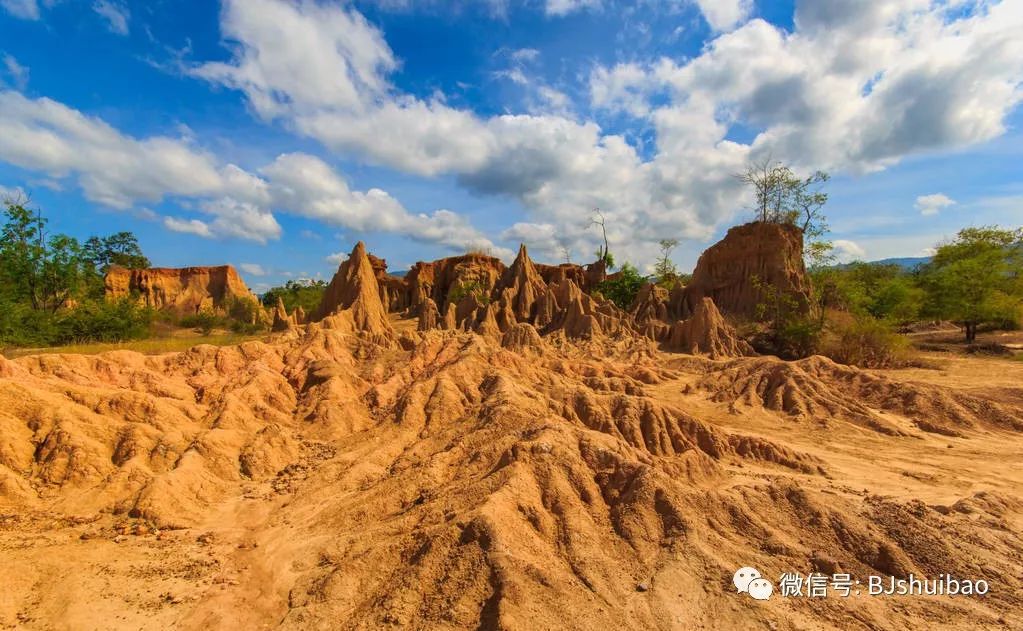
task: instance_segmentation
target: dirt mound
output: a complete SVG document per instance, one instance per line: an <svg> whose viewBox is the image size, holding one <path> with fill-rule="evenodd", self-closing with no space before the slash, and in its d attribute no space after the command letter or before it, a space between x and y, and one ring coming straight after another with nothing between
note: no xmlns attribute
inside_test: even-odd
<svg viewBox="0 0 1023 631"><path fill-rule="evenodd" d="M183 314L194 314L204 309L217 310L223 309L230 300L237 298L256 301L254 297L232 265L210 267L128 269L116 266L111 267L104 279L105 294L108 299L117 299L137 295L142 303L153 308L172 311Z"/></svg>
<svg viewBox="0 0 1023 631"><path fill-rule="evenodd" d="M536 330L531 324L525 323L518 323L509 327L502 336L502 347L512 350L539 350L543 348L543 344L542 339Z"/></svg>
<svg viewBox="0 0 1023 631"><path fill-rule="evenodd" d="M325 325L331 327L341 327L353 331L361 331L376 335L393 336L393 331L380 297L380 291L372 265L363 244L360 240L356 245L350 255L340 266L326 290L314 320L322 320L330 316L336 316L340 318Z"/></svg>
<svg viewBox="0 0 1023 631"><path fill-rule="evenodd" d="M769 357L737 360L712 370L699 380L699 387L710 392L714 400L735 406L762 407L788 415L823 422L832 419L850 421L887 434L905 434L885 417L889 414L898 414L920 430L951 436L961 436L965 430L988 426L1023 432L1023 410L1007 405L996 403L979 396L926 384L901 382L852 367L840 365L824 357L815 356L803 360L788 362Z"/></svg>
<svg viewBox="0 0 1023 631"><path fill-rule="evenodd" d="M809 312L810 287L803 261L803 235L799 228L786 224L754 222L731 228L723 239L705 251L699 258L690 283L686 285L676 316L684 318L706 297L711 297L722 313L731 316L752 317L756 315L757 305L763 302L761 291L754 285L758 281L792 298L800 311Z"/></svg>
<svg viewBox="0 0 1023 631"><path fill-rule="evenodd" d="M15 626L374 628L608 628L782 626L796 622L812 628L904 627L920 621L958 628L1018 621L1023 589L1015 554L1023 545L1023 505L1015 469L1003 470L1004 482L979 469L983 460L964 453L955 482L923 481L910 492L944 496L928 505L913 499L859 493L861 485L894 490L933 474L922 468L889 484L879 470L956 454L944 442L968 439L975 453L1014 449L1007 436L986 439L979 416L959 428L964 439L878 435L860 449L856 434L786 432L729 414L735 403L816 415L875 414L870 401L902 401L902 413L934 403L933 391L820 360L786 363L764 357L723 362L662 354L651 339L607 334L632 319L596 303L570 280L549 286L536 298L537 319L554 303L545 338L531 323L509 323L501 335L498 314L515 310L510 296L475 308L483 333L433 329L403 334L401 346L379 343L372 314L383 312L371 264L359 245L330 285L334 316L266 342L149 357L123 351L94 356L40 355L0 363L0 500L17 519L0 522L7 599L0 606L0 621ZM748 564L774 580L783 572L846 571L863 580L868 574L947 573L989 579L998 586L987 599L897 599L789 601L784 609L755 603L733 593L731 573ZM333 320L366 323L365 333L327 325ZM993 490L972 496L960 491L980 479ZM427 301L419 321L440 317ZM878 439L894 457L877 461ZM947 396L969 411L958 392ZM599 330L599 339L572 339Z"/></svg>

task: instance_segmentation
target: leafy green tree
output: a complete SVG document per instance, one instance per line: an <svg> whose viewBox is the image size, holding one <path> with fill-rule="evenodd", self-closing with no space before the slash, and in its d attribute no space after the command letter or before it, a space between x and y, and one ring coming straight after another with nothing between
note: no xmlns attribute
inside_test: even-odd
<svg viewBox="0 0 1023 631"><path fill-rule="evenodd" d="M309 281L301 281L289 280L285 285L272 288L262 295L262 301L264 306L272 308L276 305L278 298L282 300L288 312L292 313L300 305L306 313L312 313L319 307L328 284L323 280Z"/></svg>
<svg viewBox="0 0 1023 631"><path fill-rule="evenodd" d="M634 300L640 289L647 279L641 275L635 267L628 263L624 263L619 271L597 285L594 289L621 309L628 309Z"/></svg>
<svg viewBox="0 0 1023 631"><path fill-rule="evenodd" d="M737 175L738 179L752 188L754 194L756 219L762 222L794 225L802 230L804 238L804 253L807 263L812 267L822 267L833 263L833 244L823 237L830 231L823 210L828 200L828 194L821 189L831 179L828 173L818 170L803 178L798 177L789 166L768 158L758 162L750 163L743 172Z"/></svg>
<svg viewBox="0 0 1023 631"><path fill-rule="evenodd" d="M4 211L5 222L0 237L0 277L6 294L15 300L27 300L33 309L42 309L41 282L40 272L46 255L45 244L45 221L39 212L33 212L26 208L23 200L6 200Z"/></svg>
<svg viewBox="0 0 1023 631"><path fill-rule="evenodd" d="M123 339L147 333L153 315L124 301L106 302L102 292L102 276L92 252L75 238L63 234L47 235L46 222L40 211L29 209L25 199L8 199L3 202L3 225L0 231L0 345L33 345L56 344L72 341ZM134 238L130 233L121 233L107 239L92 239L88 242L104 244L112 260L119 256L142 257Z"/></svg>
<svg viewBox="0 0 1023 631"><path fill-rule="evenodd" d="M926 296L924 289L920 287L915 277L900 266L858 262L842 267L831 267L825 272L832 285L828 305L849 311L859 316L866 316L885 321L892 325L904 325L918 318L922 310Z"/></svg>
<svg viewBox="0 0 1023 631"><path fill-rule="evenodd" d="M993 226L962 229L954 240L938 247L931 261L922 271L921 282L927 293L925 312L935 317L951 320L962 324L968 344L975 341L978 326L985 323L1002 323L1015 320L1023 299L1023 229L1008 230Z"/></svg>
<svg viewBox="0 0 1023 631"><path fill-rule="evenodd" d="M656 263L654 269L654 276L658 285L669 289L679 282L680 278L677 267L670 257L671 252L678 246L679 242L677 239L663 239L659 241L659 245L661 252L661 256Z"/></svg>
<svg viewBox="0 0 1023 631"><path fill-rule="evenodd" d="M92 264L99 273L105 274L111 266L118 266L133 269L145 269L151 266L150 261L143 253L134 234L130 232L123 231L107 237L90 237L83 246L83 254Z"/></svg>

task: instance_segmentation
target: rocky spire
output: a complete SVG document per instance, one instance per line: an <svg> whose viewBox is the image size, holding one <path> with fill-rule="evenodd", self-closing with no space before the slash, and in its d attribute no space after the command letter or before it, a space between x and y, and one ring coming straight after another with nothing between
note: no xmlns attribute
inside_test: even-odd
<svg viewBox="0 0 1023 631"><path fill-rule="evenodd" d="M342 263L328 286L314 319L319 320L331 315L346 313L351 317L355 329L377 334L392 335L393 331L380 297L379 288L371 261L367 255L364 244L360 241L356 245L349 257Z"/></svg>
<svg viewBox="0 0 1023 631"><path fill-rule="evenodd" d="M534 307L538 297L546 291L546 284L528 255L526 246L521 244L517 257L511 266L505 271L495 291L510 305L512 315L520 322L532 321L534 314Z"/></svg>

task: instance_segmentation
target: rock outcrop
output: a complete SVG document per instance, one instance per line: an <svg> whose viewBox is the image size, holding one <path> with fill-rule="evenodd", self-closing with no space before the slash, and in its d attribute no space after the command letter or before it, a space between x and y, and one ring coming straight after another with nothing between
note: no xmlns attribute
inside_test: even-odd
<svg viewBox="0 0 1023 631"><path fill-rule="evenodd" d="M676 322L671 326L665 346L669 349L694 354L705 354L714 359L725 357L736 357L754 354L749 344L739 338L732 327L726 322L710 298L704 297L697 305L689 318Z"/></svg>
<svg viewBox="0 0 1023 631"><path fill-rule="evenodd" d="M418 262L410 269L403 282L408 293L407 308L413 314L427 298L432 299L441 312L445 312L450 304L459 301L464 294L468 292L489 295L506 270L506 266L498 258L476 253L472 253L459 256L443 258L432 262Z"/></svg>
<svg viewBox="0 0 1023 631"><path fill-rule="evenodd" d="M535 303L540 295L546 291L546 285L533 263L530 259L525 245L521 245L514 263L505 271L494 293L502 297L516 322L529 322L533 320Z"/></svg>
<svg viewBox="0 0 1023 631"><path fill-rule="evenodd" d="M294 314L289 316L287 312L282 298L278 297L273 313L273 319L271 329L274 332L281 332L289 330L297 325L297 319Z"/></svg>
<svg viewBox="0 0 1023 631"><path fill-rule="evenodd" d="M135 295L147 306L180 314L194 314L206 309L221 310L233 299L257 300L232 265L211 267L129 269L115 266L110 269L104 278L105 294L108 299L118 299Z"/></svg>
<svg viewBox="0 0 1023 631"><path fill-rule="evenodd" d="M326 290L320 305L313 319L320 320L336 315L345 317L343 321L334 324L350 325L356 330L387 337L393 337L394 332L381 300L379 288L372 264L366 252L364 244L360 241L356 245L349 257L340 266Z"/></svg>
<svg viewBox="0 0 1023 631"><path fill-rule="evenodd" d="M534 263L523 244L514 262L507 267L497 259L477 253L416 264L402 281L386 274L386 261L367 253L361 242L339 269L316 316L318 320L337 312L352 312L352 328L394 337L387 311L416 319L416 329L421 333L436 329L473 331L485 337L502 341L509 349L532 345L532 335L545 336L557 333L569 339L645 337L667 349L703 354L714 358L743 356L752 352L723 318L710 295L695 299L696 292L677 286L670 292L653 284L646 284L626 312L612 302L584 290L580 283L591 286L609 277L600 263L585 267L571 265L547 266ZM282 330L298 324L298 318L282 313L274 319ZM524 324L530 327L529 331L518 326Z"/></svg>
<svg viewBox="0 0 1023 631"><path fill-rule="evenodd" d="M793 298L799 311L808 313L810 308L810 287L803 260L803 233L798 227L776 223L754 222L731 228L723 239L708 249L700 256L691 281L685 288L684 297L676 306L675 317L686 318L700 303L704 297L711 297L718 309L725 315L749 318L756 316L757 305L763 302L762 292L754 285L758 281Z"/></svg>

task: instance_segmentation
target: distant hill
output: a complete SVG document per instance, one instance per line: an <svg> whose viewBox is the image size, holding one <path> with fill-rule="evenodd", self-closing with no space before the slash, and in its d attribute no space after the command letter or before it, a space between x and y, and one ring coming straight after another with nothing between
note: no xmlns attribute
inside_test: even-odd
<svg viewBox="0 0 1023 631"><path fill-rule="evenodd" d="M862 262L861 260L855 263L865 263L871 265L896 265L901 267L906 270L914 270L917 266L931 262L931 257L896 257L879 260ZM855 264L851 262L849 263L841 263L834 266L839 269L845 269Z"/></svg>
<svg viewBox="0 0 1023 631"><path fill-rule="evenodd" d="M898 257L894 258L889 258L871 262L872 264L887 265L897 265L907 269L912 269L920 265L925 264L931 261L931 257Z"/></svg>

